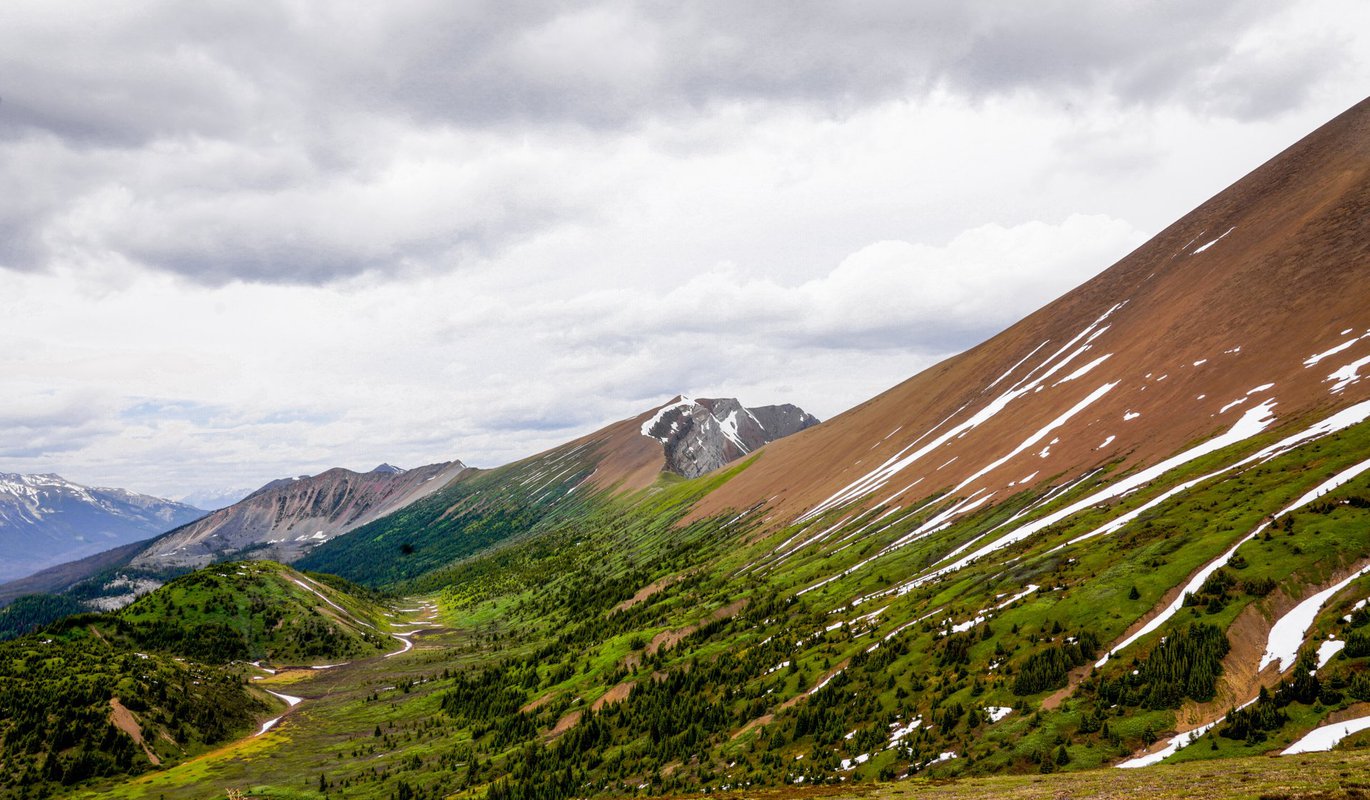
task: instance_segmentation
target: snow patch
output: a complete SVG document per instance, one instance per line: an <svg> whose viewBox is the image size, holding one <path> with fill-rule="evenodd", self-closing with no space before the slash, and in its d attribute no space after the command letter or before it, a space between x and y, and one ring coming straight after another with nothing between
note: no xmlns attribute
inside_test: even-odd
<svg viewBox="0 0 1370 800"><path fill-rule="evenodd" d="M1280 755L1293 755L1310 752L1321 752L1330 750L1347 737L1370 728L1370 715L1352 720L1322 726L1313 730L1283 751Z"/></svg>
<svg viewBox="0 0 1370 800"><path fill-rule="evenodd" d="M1326 602L1356 579L1370 572L1369 564L1333 586L1316 593L1303 601L1276 622L1269 633L1265 650L1259 665L1261 671L1269 665L1278 661L1281 672L1294 664L1307 631Z"/></svg>
<svg viewBox="0 0 1370 800"><path fill-rule="evenodd" d="M1351 347L1365 337L1356 337L1339 344L1325 351L1313 355L1303 361L1305 368L1314 366L1321 361L1331 356L1341 352Z"/></svg>
<svg viewBox="0 0 1370 800"><path fill-rule="evenodd" d="M1224 720L1220 719L1210 723L1177 735L1168 740L1166 746L1154 753L1147 754L1116 764L1117 768L1139 768L1153 765L1174 754L1184 747L1196 740Z"/></svg>
<svg viewBox="0 0 1370 800"><path fill-rule="evenodd" d="M1318 656L1318 670L1324 666L1338 653L1345 647L1346 641L1334 639L1330 639L1322 642L1319 646L1317 654Z"/></svg>
<svg viewBox="0 0 1370 800"><path fill-rule="evenodd" d="M669 403L658 409L652 417L643 423L640 429L642 435L665 442L665 440L653 437L650 431L666 414L675 409L682 408L687 408L695 405L694 400L688 397L682 395L680 400L673 403Z"/></svg>
<svg viewBox="0 0 1370 800"><path fill-rule="evenodd" d="M293 707L303 701L303 698L280 693L270 690L265 690L270 694L288 703L288 706Z"/></svg>
<svg viewBox="0 0 1370 800"><path fill-rule="evenodd" d="M1246 402L1248 397L1244 396L1228 403L1221 407L1218 413L1221 414L1225 413L1229 410Z"/></svg>
<svg viewBox="0 0 1370 800"><path fill-rule="evenodd" d="M1360 381L1359 369L1370 363L1370 356L1366 356L1342 367L1330 374L1325 380L1337 382L1329 392L1336 394L1341 392L1350 385Z"/></svg>
<svg viewBox="0 0 1370 800"><path fill-rule="evenodd" d="M1191 254L1196 255L1202 253L1210 248L1227 236L1235 229L1235 226L1231 227L1220 236L1195 249Z"/></svg>

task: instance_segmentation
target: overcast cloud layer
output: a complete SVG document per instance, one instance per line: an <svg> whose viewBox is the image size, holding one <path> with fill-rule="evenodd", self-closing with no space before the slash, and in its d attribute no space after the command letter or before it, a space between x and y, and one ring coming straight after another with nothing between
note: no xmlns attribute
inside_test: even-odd
<svg viewBox="0 0 1370 800"><path fill-rule="evenodd" d="M262 3L4 3L0 17L0 471L43 472L171 496L259 484L284 474L459 459L485 467L509 461L659 404L676 393L736 396L749 404L793 401L826 418L993 333L1106 267L1183 213L1361 98L1370 81L1370 12L1362 2L912 3L900 2L492 3Z"/></svg>

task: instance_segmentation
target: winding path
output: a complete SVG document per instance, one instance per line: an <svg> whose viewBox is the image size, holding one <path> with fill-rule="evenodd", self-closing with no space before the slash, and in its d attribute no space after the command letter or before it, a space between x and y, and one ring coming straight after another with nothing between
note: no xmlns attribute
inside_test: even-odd
<svg viewBox="0 0 1370 800"><path fill-rule="evenodd" d="M396 627L411 627L410 631L398 632L393 630L388 634L403 645L399 649L382 655L386 659L406 653L415 647L410 637L424 630L436 627L437 605L432 602L426 602L415 608L398 610L410 613L421 611L427 612L419 621L398 623L394 622L390 623L392 629ZM263 722L259 731L253 736L260 736L266 733L279 723L286 715L306 699L281 693L262 687L270 694L286 702L288 706L286 713ZM341 611L354 621L374 629L376 627L357 619L315 589L299 581L295 582ZM309 667L314 670L335 669L345 667L354 662L341 663ZM252 666L274 676L277 670L262 666L260 662L254 662Z"/></svg>

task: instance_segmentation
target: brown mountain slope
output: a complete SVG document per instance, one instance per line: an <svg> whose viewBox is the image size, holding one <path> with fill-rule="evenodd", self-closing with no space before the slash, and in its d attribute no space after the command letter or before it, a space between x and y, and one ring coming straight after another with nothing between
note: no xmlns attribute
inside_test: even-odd
<svg viewBox="0 0 1370 800"><path fill-rule="evenodd" d="M1124 470L1158 462L1226 431L1231 439L1298 421L1304 424L1369 396L1370 340L1370 101L1363 101L1187 215L1100 275L978 347L947 360L820 426L767 447L760 461L699 504L695 516L749 506L770 497L779 523L855 500L910 506L943 489L978 505L1060 476L1073 477L1120 459Z"/></svg>
<svg viewBox="0 0 1370 800"><path fill-rule="evenodd" d="M336 467L314 476L274 481L243 500L159 538L132 560L132 566L145 567L199 566L240 554L282 561L293 561L313 546L372 521L428 495L461 476L469 469L458 460L404 471L383 466L365 474Z"/></svg>

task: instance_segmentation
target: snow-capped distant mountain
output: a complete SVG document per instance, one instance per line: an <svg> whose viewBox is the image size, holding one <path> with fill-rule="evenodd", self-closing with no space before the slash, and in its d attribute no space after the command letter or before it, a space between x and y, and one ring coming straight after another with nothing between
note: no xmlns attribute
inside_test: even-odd
<svg viewBox="0 0 1370 800"><path fill-rule="evenodd" d="M151 537L201 517L206 512L189 505L115 488L86 487L66 480L55 474L31 475L0 473L0 581L21 577L47 567L80 558L131 542Z"/></svg>
<svg viewBox="0 0 1370 800"><path fill-rule="evenodd" d="M665 449L667 469L687 477L696 477L750 453L761 446L818 424L820 420L796 406L788 404L747 409L734 398L711 399L680 396L658 410L641 425L641 433L662 443Z"/></svg>

